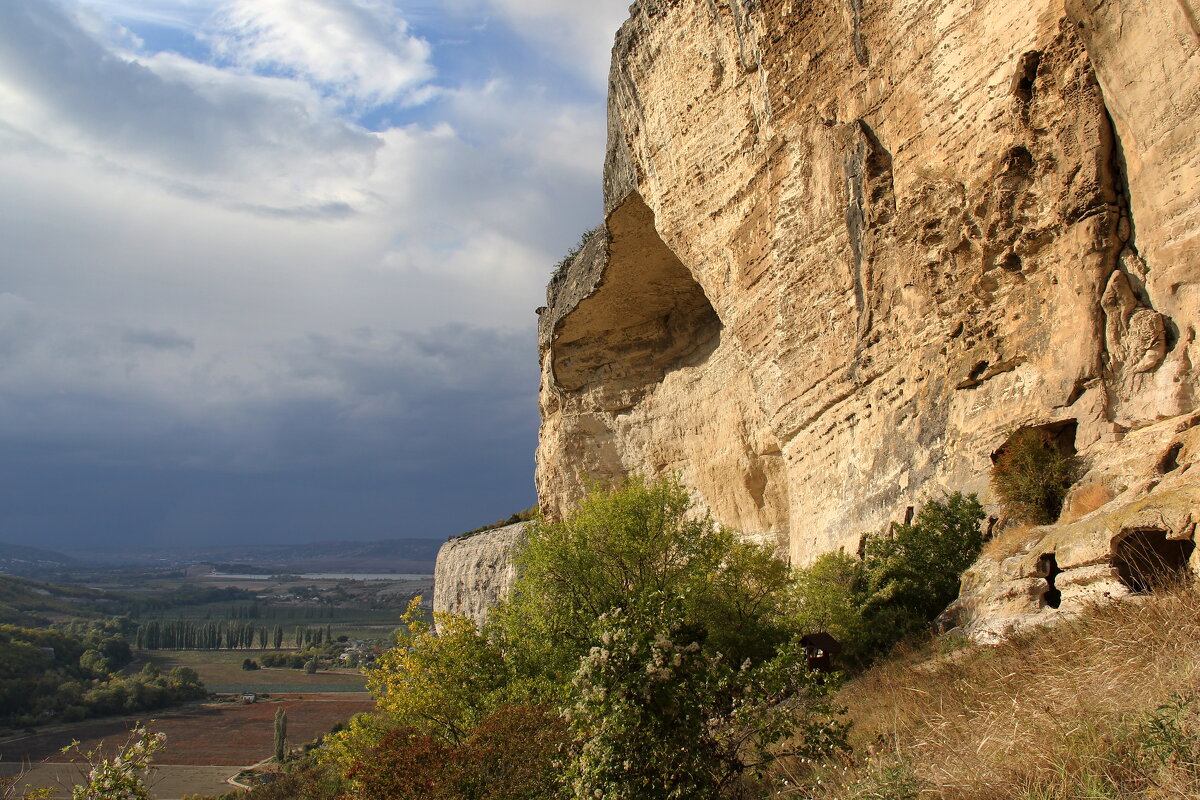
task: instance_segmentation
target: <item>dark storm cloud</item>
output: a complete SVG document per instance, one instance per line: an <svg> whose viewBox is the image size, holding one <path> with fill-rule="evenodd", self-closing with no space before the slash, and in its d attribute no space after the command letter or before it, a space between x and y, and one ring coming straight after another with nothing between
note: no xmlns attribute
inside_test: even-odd
<svg viewBox="0 0 1200 800"><path fill-rule="evenodd" d="M9 421L36 418L49 425L47 430L7 427L0 442L0 528L9 540L40 541L58 546L83 545L114 537L129 543L158 544L443 535L491 521L532 502L532 446L535 438L537 373L530 332L508 332L451 326L410 335L359 332L343 338L313 337L287 344L291 375L282 375L275 393L239 402L237 412L183 422L175 409L126 397L78 393L63 397L29 396L18 402L8 393L2 412Z"/></svg>
<svg viewBox="0 0 1200 800"><path fill-rule="evenodd" d="M142 330L128 330L121 334L121 340L128 344L158 350L165 350L191 354L195 348L195 341L189 338L183 337L172 331L166 330Z"/></svg>

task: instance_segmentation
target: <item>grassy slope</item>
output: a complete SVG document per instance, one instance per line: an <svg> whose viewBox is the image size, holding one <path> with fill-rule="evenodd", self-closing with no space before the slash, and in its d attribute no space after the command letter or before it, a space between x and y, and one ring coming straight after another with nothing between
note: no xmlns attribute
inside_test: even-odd
<svg viewBox="0 0 1200 800"><path fill-rule="evenodd" d="M848 684L842 694L853 723L854 757L837 766L826 765L813 773L800 764L785 767L799 786L779 796L843 799L854 798L924 798L1041 800L1087 798L1200 798L1200 590L1192 589L1093 610L1080 619L1026 634L997 647L968 647L931 660L910 652L882 664Z"/></svg>

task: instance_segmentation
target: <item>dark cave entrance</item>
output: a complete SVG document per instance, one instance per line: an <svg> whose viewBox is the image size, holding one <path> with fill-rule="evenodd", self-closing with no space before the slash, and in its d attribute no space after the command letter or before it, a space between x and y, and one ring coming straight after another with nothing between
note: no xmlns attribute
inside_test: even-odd
<svg viewBox="0 0 1200 800"><path fill-rule="evenodd" d="M1140 594L1154 593L1181 583L1190 575L1189 561L1195 549L1195 543L1191 540L1180 540L1168 539L1165 531L1154 529L1136 529L1125 534L1114 543L1113 564L1117 570L1119 579L1132 592Z"/></svg>
<svg viewBox="0 0 1200 800"><path fill-rule="evenodd" d="M1040 557L1038 563L1038 574L1044 578L1048 585L1048 590L1044 592L1041 599L1044 606L1056 609L1061 606L1062 592L1056 587L1056 577L1063 572L1058 564L1055 553L1047 553Z"/></svg>

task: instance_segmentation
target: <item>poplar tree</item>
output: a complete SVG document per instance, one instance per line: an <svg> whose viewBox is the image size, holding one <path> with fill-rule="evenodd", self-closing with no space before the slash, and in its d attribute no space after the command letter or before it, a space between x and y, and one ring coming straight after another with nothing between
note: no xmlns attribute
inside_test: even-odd
<svg viewBox="0 0 1200 800"><path fill-rule="evenodd" d="M287 718L286 711L281 707L276 710L274 718L274 757L277 763L283 763L286 757L286 740Z"/></svg>

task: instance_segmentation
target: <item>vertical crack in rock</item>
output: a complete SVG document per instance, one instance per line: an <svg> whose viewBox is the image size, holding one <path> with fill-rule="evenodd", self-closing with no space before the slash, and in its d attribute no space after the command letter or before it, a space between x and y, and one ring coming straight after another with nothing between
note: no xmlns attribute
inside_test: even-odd
<svg viewBox="0 0 1200 800"><path fill-rule="evenodd" d="M1154 371L1161 365L1178 340L1178 329L1172 320L1154 310L1146 285L1149 268L1138 253L1124 148L1110 112L1104 107L1104 120L1111 146L1107 175L1115 195L1119 218L1116 232L1119 244L1100 302L1105 318L1105 335L1104 348L1107 368L1112 379L1125 394L1133 394L1138 388L1136 377Z"/></svg>
<svg viewBox="0 0 1200 800"><path fill-rule="evenodd" d="M761 57L757 44L758 36L757 27L754 23L752 15L756 8L756 0L729 0L729 5L733 18L739 49L739 61L744 71L749 72L755 71L760 67Z"/></svg>
<svg viewBox="0 0 1200 800"><path fill-rule="evenodd" d="M843 166L848 200L845 215L845 219L851 250L852 270L857 318L857 334L860 343L870 332L872 325L872 308L874 289L872 270L874 231L892 221L895 211L891 155L881 144L871 128L861 119L849 125L843 134L845 138Z"/></svg>
<svg viewBox="0 0 1200 800"><path fill-rule="evenodd" d="M866 67L869 63L867 50L861 33L862 0L847 0L851 16L852 30L852 41L856 59L860 66Z"/></svg>

